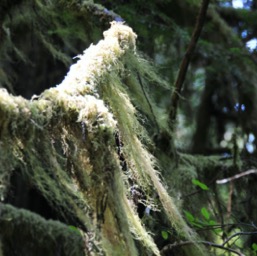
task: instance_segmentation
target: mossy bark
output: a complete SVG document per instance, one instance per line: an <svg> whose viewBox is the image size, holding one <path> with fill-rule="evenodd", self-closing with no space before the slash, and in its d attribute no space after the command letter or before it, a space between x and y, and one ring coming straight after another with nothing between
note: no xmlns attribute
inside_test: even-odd
<svg viewBox="0 0 257 256"><path fill-rule="evenodd" d="M156 157L165 158L165 152L152 150L154 146L145 129L140 122L136 109L141 110L141 115L150 116L154 115L149 99L145 99L147 93L142 90L142 82L150 86L153 82L165 87L165 83L157 76L149 64L136 53L135 44L136 36L132 29L120 23L113 23L111 28L104 33L105 39L87 49L77 63L73 65L62 83L58 86L45 91L39 97L28 100L10 95L4 90L0 90L0 149L1 179L0 194L1 198L0 217L1 238L5 252L14 246L21 250L21 256L40 250L38 255L54 255L59 252L63 255L160 255L158 244L153 240L159 236L147 233L153 225L147 225L138 217L137 208L141 201L146 206L160 210L170 229L174 229L176 234L175 239L185 239L194 241L198 238L183 219L174 201L163 186L157 171L160 167L154 156L149 153L148 148L155 152ZM204 255L204 249L197 245L193 245L191 251L184 251L185 255ZM155 122L158 129L168 130L168 122L155 115ZM34 202L39 201L44 205L44 209L28 203L33 198ZM172 165L172 157L168 162ZM142 198L137 198L140 193Z"/></svg>
<svg viewBox="0 0 257 256"><path fill-rule="evenodd" d="M22 244L26 245L20 253L25 256L28 249L32 253L39 250L41 254L54 254L59 247L54 248L56 241L55 236L47 233L52 228L54 233L56 222L47 221L38 215L9 206L8 203L37 212L46 218L53 218L63 222L63 230L74 231L81 234L78 238L78 244L74 243L76 249L73 254L63 248L69 247L70 239L62 240L61 255L76 255L84 254L101 255L137 255L141 246L146 253L151 252L158 255L159 251L151 236L147 232L136 213L132 197L129 192L129 184L127 174L122 172L117 147L122 145L115 144L115 133L119 130L132 152L130 153L124 148L127 164L133 166L129 172L134 182L145 188L151 183L151 176L145 173L143 163L139 163L143 156L147 156L148 168L153 168L150 159L137 136L145 133L139 124L135 116L135 110L122 86L121 80L124 68L124 55L128 54L129 59L137 58L135 51L135 35L131 29L121 24L113 24L112 28L105 33L105 40L100 41L98 45L90 47L75 65L71 69L64 81L58 87L47 90L38 99L26 100L21 97L15 97L9 94L4 90L0 90L0 102L1 121L0 125L1 151L1 199L3 203L1 211L1 238L3 242L4 252L11 252L11 248L16 244L18 251ZM38 200L44 201L48 210L52 213L31 206L32 194ZM121 99L126 101L127 107L120 113L116 113L115 107L122 106ZM31 243L36 236L52 239L52 245L44 240L38 239L37 243ZM19 225L26 227L27 232L21 232L14 237L15 230L22 229ZM114 110L115 118L107 107L106 102ZM124 136L133 136L131 143L137 143L129 146L130 139ZM36 223L43 223L44 228L40 229ZM77 245L84 241L83 250ZM116 95L109 95L109 91L115 91ZM99 99L99 95L104 98L106 103ZM139 239L139 243L135 244L135 239ZM131 133L135 128L135 134ZM142 183L144 177L146 181Z"/></svg>

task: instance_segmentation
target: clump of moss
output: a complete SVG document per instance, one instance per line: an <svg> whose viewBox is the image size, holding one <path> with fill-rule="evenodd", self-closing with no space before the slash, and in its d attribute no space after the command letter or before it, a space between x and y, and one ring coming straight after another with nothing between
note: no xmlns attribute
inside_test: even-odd
<svg viewBox="0 0 257 256"><path fill-rule="evenodd" d="M8 244L9 252L4 251L5 255L15 254L15 251L19 251L19 255L55 255L59 253L63 255L75 256L84 255L86 244L85 246L83 235L79 230L71 226L66 225L59 222L51 220L47 221L43 218L29 211L18 209L9 205L0 204L1 217L0 221L1 233L1 238L4 244Z"/></svg>
<svg viewBox="0 0 257 256"><path fill-rule="evenodd" d="M6 135L4 147L7 153L1 161L7 161L8 154L13 154L15 149L13 168L20 168L28 178L32 186L36 187L65 221L80 225L83 231L92 230L97 234L95 244L102 240L101 248L109 255L113 251L130 255L137 255L137 249L133 239L138 239L140 244L148 251L156 255L160 254L159 249L137 215L133 201L129 193L130 186L139 185L145 194L146 200L151 201L151 197L156 193L171 225L181 237L191 240L196 236L186 224L179 212L174 201L167 192L161 181L157 168L158 164L154 156L149 153L146 146L153 143L138 116L138 109L144 115L149 116L156 115L153 111L152 102L145 89L152 82L165 86L164 82L156 75L150 65L137 54L135 45L136 35L129 27L121 23L113 22L110 29L103 34L105 38L96 45L91 45L79 58L78 62L71 66L70 70L61 84L44 92L39 98L28 101L21 98L13 97L0 90L0 111L3 115L4 122L1 126L1 133ZM121 137L123 154L127 164L127 172L122 172L116 149L114 134L118 131ZM154 121L157 127L167 128L166 121L156 116ZM7 132L9 124L13 126L13 133L15 137L12 143L8 145L8 137L12 136ZM106 223L113 223L112 231ZM21 130L25 125L26 131ZM137 79L130 79L131 75ZM4 171L12 173L10 169ZM8 190L8 178L6 186Z"/></svg>

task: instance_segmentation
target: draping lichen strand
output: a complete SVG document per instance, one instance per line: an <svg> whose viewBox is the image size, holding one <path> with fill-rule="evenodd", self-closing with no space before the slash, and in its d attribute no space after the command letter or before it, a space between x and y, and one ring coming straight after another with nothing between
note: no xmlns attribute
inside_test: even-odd
<svg viewBox="0 0 257 256"><path fill-rule="evenodd" d="M60 90L73 95L79 93L83 95L89 93L93 93L96 89L96 85L104 81L105 76L108 76L108 73L114 71L121 71L123 65L120 61L121 56L125 54L126 50L131 50L132 52L135 48L135 40L136 36L133 32L132 29L120 23L112 22L112 28L105 32L104 33L105 39L100 41L97 45L92 45L85 51L83 55L76 56L80 59L76 64L72 65L69 72L64 80L57 88Z"/></svg>

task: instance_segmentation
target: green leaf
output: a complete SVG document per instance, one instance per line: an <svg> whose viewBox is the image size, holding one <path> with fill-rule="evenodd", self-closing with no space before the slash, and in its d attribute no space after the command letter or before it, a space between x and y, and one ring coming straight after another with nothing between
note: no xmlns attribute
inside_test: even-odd
<svg viewBox="0 0 257 256"><path fill-rule="evenodd" d="M168 232L166 231L162 231L161 234L164 240L167 240L169 236Z"/></svg>
<svg viewBox="0 0 257 256"><path fill-rule="evenodd" d="M195 217L189 212L185 210L184 211L185 215L187 219L190 223L193 223L195 221Z"/></svg>
<svg viewBox="0 0 257 256"><path fill-rule="evenodd" d="M213 225L212 226L217 224L217 222L213 220L210 220L209 223L209 225Z"/></svg>
<svg viewBox="0 0 257 256"><path fill-rule="evenodd" d="M80 234L80 232L78 228L74 226L71 226L70 224L69 228L71 231L76 232Z"/></svg>
<svg viewBox="0 0 257 256"><path fill-rule="evenodd" d="M252 244L252 248L256 253L257 251L257 244L255 243Z"/></svg>
<svg viewBox="0 0 257 256"><path fill-rule="evenodd" d="M209 190L208 186L205 184L196 179L193 179L192 182L194 185L198 186L202 189L205 190Z"/></svg>
<svg viewBox="0 0 257 256"><path fill-rule="evenodd" d="M202 209L201 207L201 213L207 221L208 219L209 221L210 215L210 213L208 211L204 206Z"/></svg>

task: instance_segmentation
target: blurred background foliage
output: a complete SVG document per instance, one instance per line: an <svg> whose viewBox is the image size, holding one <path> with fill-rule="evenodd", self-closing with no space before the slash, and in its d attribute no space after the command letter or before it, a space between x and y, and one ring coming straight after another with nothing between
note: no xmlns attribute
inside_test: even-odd
<svg viewBox="0 0 257 256"><path fill-rule="evenodd" d="M5 88L11 93L30 99L35 94L39 94L44 90L60 83L64 77L75 56L79 54L91 44L102 38L102 32L109 27L109 22L113 20L126 22L138 35L137 47L155 66L161 76L167 80L171 89L161 88L150 91L158 106L166 111L169 107L170 99L179 66L189 43L201 1L197 0L151 0L147 1L135 0L104 0L100 1L58 0L18 0L12 1L2 0L0 4L0 87ZM257 0L211 0L202 34L191 61L180 99L175 138L178 151L194 155L214 156L221 160L220 169L213 172L227 171L225 162L232 158L241 163L227 177L256 167L257 163L257 87ZM245 226L255 230L251 223L257 223L257 206L254 198L256 191L256 175L250 175L238 180L234 188L229 185L213 186L211 192L200 187L202 206L192 207L195 199L184 192L179 192L183 199L191 204L184 214L191 226L202 230L213 224L221 223L222 231L212 230L223 238L232 231L243 230ZM243 248L247 245L251 254L257 251L257 237L253 233L236 245ZM188 169L194 173L199 171L192 162L188 157ZM213 183L205 170L201 175L206 184ZM168 233L163 229L162 238L168 240ZM200 183L191 184L191 188ZM225 223L232 224L225 227Z"/></svg>
<svg viewBox="0 0 257 256"><path fill-rule="evenodd" d="M256 24L257 18L256 1L212 1L210 6L206 23L192 60L181 97L180 108L180 114L178 118L177 143L182 149L193 153L210 154L216 153L225 155L230 154L233 146L232 133L238 134L238 143L243 154L254 156L256 149L256 122L254 117L256 110L256 87L257 37ZM150 1L146 4L141 1L100 1L107 8L115 11L138 33L138 48L153 60L162 75L173 85L178 71L179 64L184 55L191 36L200 2L195 0L179 1ZM169 102L170 94L157 92L158 101L164 108Z"/></svg>

